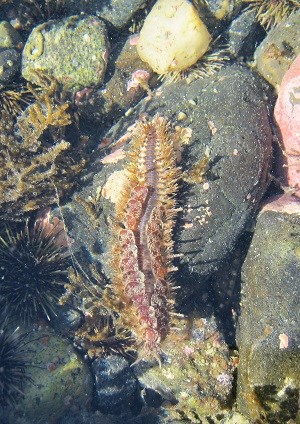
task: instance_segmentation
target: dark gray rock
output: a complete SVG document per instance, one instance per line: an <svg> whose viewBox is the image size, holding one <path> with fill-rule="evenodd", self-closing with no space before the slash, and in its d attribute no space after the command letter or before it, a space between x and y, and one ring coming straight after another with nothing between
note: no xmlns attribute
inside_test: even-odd
<svg viewBox="0 0 300 424"><path fill-rule="evenodd" d="M180 284L198 283L200 277L206 277L218 269L235 245L237 239L251 219L268 184L267 179L271 149L272 136L269 123L268 112L260 79L251 73L246 67L236 66L228 66L212 77L196 80L188 85L184 80L163 86L161 94L140 102L131 115L123 118L105 136L106 140L117 140L138 117L142 112L152 116L156 113L169 118L173 124L189 128L193 131L190 143L184 150L181 165L183 171L188 171L205 157L205 152L209 151L209 168L205 173L203 182L192 184L182 183L177 203L183 207L183 212L179 214L177 226L174 231L175 251L184 254L178 262L179 270L175 280ZM87 220L87 211L75 198L65 209L65 218L72 237L76 240L75 248L85 252L86 259L98 259L105 269L107 262L106 250L110 239L110 230L108 222L114 211L111 202L100 197L97 207L99 216L96 224ZM103 187L111 173L124 167L124 159L117 163L104 166L100 163L101 153L95 151L95 158L84 179L86 185L77 195L86 201ZM182 113L187 117L184 121L178 120Z"/></svg>
<svg viewBox="0 0 300 424"><path fill-rule="evenodd" d="M137 381L133 373L133 369L129 365L127 361L123 357L115 355L112 355L106 358L97 358L92 365L92 369L95 376L95 383L97 399L97 407L101 412L113 414L119 414L122 412L129 411L135 407L135 403L137 391Z"/></svg>
<svg viewBox="0 0 300 424"><path fill-rule="evenodd" d="M253 55L254 51L257 46L263 39L265 35L265 32L262 28L257 21L255 12L251 10L247 10L237 17L230 25L228 32L228 45L229 51L232 55L236 57L241 56L246 57L250 57Z"/></svg>
<svg viewBox="0 0 300 424"><path fill-rule="evenodd" d="M88 0L90 1L82 0L70 0L66 6L71 14L78 13L82 13L82 12L95 15L111 23L115 27L119 29L124 27L129 24L134 15L141 9L146 6L147 0Z"/></svg>
<svg viewBox="0 0 300 424"><path fill-rule="evenodd" d="M58 305L55 311L55 315L51 313L50 322L51 326L59 333L67 337L70 335L70 332L75 331L82 325L83 321L83 315L77 310L76 310L69 305L65 304L66 305Z"/></svg>
<svg viewBox="0 0 300 424"><path fill-rule="evenodd" d="M245 415L255 421L263 418L267 422L277 424L299 419L298 403L300 384L300 355L299 344L300 340L299 327L300 322L299 295L300 261L300 203L288 196L284 197L266 206L259 215L252 243L243 268L242 299L241 314L239 320L238 342L240 357L240 364L238 370L238 409Z"/></svg>
<svg viewBox="0 0 300 424"><path fill-rule="evenodd" d="M11 82L15 75L20 71L21 65L21 56L19 52L12 48L8 49L4 48L0 50L0 83L5 84Z"/></svg>

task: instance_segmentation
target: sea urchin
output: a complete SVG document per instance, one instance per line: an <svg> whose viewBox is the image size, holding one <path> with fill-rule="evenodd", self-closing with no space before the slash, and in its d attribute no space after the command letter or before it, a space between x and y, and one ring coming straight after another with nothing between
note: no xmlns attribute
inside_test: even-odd
<svg viewBox="0 0 300 424"><path fill-rule="evenodd" d="M244 3L249 3L251 8L255 9L256 15L258 20L261 24L267 30L272 26L279 24L283 20L289 16L293 12L300 8L300 0L243 0Z"/></svg>
<svg viewBox="0 0 300 424"><path fill-rule="evenodd" d="M27 367L26 356L26 348L27 342L25 341L26 335L21 335L17 333L17 330L13 331L9 330L6 324L0 324L0 409L7 406L14 406L17 402L19 398L23 396L23 388L26 381L32 380L26 371Z"/></svg>
<svg viewBox="0 0 300 424"><path fill-rule="evenodd" d="M61 222L56 218L53 224L49 222L49 209L44 216L36 220L32 227L27 221L23 230L15 234L11 229L6 229L6 237L0 237L0 306L11 319L26 322L31 321L41 316L45 316L49 321L51 313L55 313L55 307L64 289L64 285L67 281L67 268L69 261L68 238Z"/></svg>

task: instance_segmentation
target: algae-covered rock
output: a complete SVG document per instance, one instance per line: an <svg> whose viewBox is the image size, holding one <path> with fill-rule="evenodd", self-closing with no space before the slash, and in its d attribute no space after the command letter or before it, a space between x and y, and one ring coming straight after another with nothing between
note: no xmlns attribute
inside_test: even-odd
<svg viewBox="0 0 300 424"><path fill-rule="evenodd" d="M18 48L21 46L22 40L21 36L19 34L11 24L5 21L1 21L0 24L0 48Z"/></svg>
<svg viewBox="0 0 300 424"><path fill-rule="evenodd" d="M27 355L28 367L28 371L32 379L24 388L24 398L17 405L15 411L6 411L5 416L7 415L9 424L18 422L27 423L44 424L50 422L55 422L70 408L78 408L85 407L90 404L93 384L92 380L88 367L77 354L71 345L59 337L48 327L43 327L35 331L31 331L28 336L28 351Z"/></svg>
<svg viewBox="0 0 300 424"><path fill-rule="evenodd" d="M289 18L270 30L267 36L257 49L255 55L256 66L259 73L271 84L276 88L279 86L284 75L295 58L300 52L300 40L299 36L300 26L300 10L297 13L291 14Z"/></svg>
<svg viewBox="0 0 300 424"><path fill-rule="evenodd" d="M185 319L181 319L176 322L176 328L165 341L162 347L163 352L161 365L144 362L138 363L134 368L140 383L146 393L152 392L152 396L146 397L146 401L159 396L167 411L172 419L182 419L186 422L200 423L204 417L226 410L226 404L230 399L233 379L231 361L229 350L222 336L218 330L214 318L206 319L189 317Z"/></svg>
<svg viewBox="0 0 300 424"><path fill-rule="evenodd" d="M265 422L277 424L292 422L297 419L300 384L300 353L299 346L300 336L299 332L300 316L299 311L300 245L300 203L290 196L282 196L264 207L258 219L252 243L243 268L242 298L241 313L239 321L238 343L240 355L240 364L238 370L238 394L237 401L239 411L248 416L254 422Z"/></svg>
<svg viewBox="0 0 300 424"><path fill-rule="evenodd" d="M101 20L94 16L72 16L61 20L55 20L49 21L38 26L33 30L28 39L23 51L22 66L22 73L24 78L32 82L38 82L35 70L41 70L52 76L65 87L74 91L87 86L99 86L103 80L106 67L108 44L105 25Z"/></svg>

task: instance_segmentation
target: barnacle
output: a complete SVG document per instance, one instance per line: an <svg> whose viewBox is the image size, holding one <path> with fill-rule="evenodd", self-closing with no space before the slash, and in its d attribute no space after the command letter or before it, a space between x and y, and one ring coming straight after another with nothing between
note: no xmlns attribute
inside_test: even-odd
<svg viewBox="0 0 300 424"><path fill-rule="evenodd" d="M300 0L243 0L243 2L249 4L252 9L255 10L258 21L268 30L269 28L278 24L286 18L293 12L300 8Z"/></svg>

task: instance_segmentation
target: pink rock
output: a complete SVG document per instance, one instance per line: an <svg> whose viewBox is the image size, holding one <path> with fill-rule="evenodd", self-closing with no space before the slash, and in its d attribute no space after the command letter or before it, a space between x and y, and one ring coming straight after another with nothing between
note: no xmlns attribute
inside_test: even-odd
<svg viewBox="0 0 300 424"><path fill-rule="evenodd" d="M271 211L276 212L281 214L300 215L300 205L299 200L294 197L289 195L284 194L282 195L276 196L270 199L268 199L268 201L262 208L260 213L263 213L267 211Z"/></svg>
<svg viewBox="0 0 300 424"><path fill-rule="evenodd" d="M300 198L300 53L294 61L285 75L280 86L278 97L275 107L274 114L282 136L283 148L286 156L287 174L287 184L295 189L295 195Z"/></svg>

